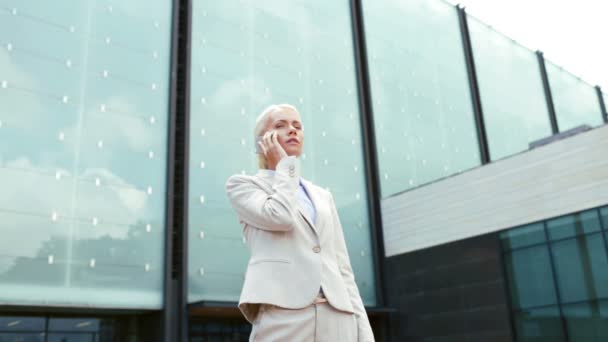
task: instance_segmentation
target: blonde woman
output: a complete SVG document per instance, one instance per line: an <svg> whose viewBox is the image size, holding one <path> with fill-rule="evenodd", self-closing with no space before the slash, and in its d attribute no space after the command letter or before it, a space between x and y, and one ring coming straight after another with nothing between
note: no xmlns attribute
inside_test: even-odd
<svg viewBox="0 0 608 342"><path fill-rule="evenodd" d="M245 239L251 254L238 307L253 326L250 341L295 342L299 341L364 342L375 341L354 277L336 207L331 193L300 177L300 156L303 150L304 130L300 115L296 108L290 105L271 105L258 116L254 133L259 149L259 171L255 176L235 175L229 178L226 185L226 191L232 205L239 217Z"/></svg>

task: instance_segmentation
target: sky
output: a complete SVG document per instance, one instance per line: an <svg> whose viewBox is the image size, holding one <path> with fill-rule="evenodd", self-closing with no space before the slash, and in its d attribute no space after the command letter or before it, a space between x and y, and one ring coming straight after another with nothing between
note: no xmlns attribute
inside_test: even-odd
<svg viewBox="0 0 608 342"><path fill-rule="evenodd" d="M608 0L449 0L450 2L464 6L469 14L492 26L496 30L503 33L523 45L533 50L539 50L543 52L546 58L593 85L600 85L605 93L608 93Z"/></svg>

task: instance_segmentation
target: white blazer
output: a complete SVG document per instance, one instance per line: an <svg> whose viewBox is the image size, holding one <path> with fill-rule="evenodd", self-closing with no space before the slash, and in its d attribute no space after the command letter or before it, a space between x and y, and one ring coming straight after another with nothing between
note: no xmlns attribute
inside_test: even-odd
<svg viewBox="0 0 608 342"><path fill-rule="evenodd" d="M235 175L229 178L226 184L227 195L240 220L246 242L251 254L239 303L239 307L247 320L254 323L260 303L265 303L291 309L303 308L312 304L321 286L330 305L339 310L356 314L357 318L359 341L374 341L372 330L354 278L338 214L331 193L307 181L302 182L316 210L316 225L308 220L299 205L297 194L300 178L299 160L294 156L283 158L277 165L274 176L259 173L255 176Z"/></svg>

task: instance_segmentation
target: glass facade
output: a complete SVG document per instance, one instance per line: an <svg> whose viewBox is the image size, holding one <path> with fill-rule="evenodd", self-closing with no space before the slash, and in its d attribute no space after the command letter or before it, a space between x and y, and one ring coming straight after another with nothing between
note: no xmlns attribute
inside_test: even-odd
<svg viewBox="0 0 608 342"><path fill-rule="evenodd" d="M500 234L504 255L505 270L510 293L512 314L518 341L547 341L596 342L605 341L608 337L606 326L608 319L608 235L607 229L608 207L604 207L561 217L538 223L505 231Z"/></svg>
<svg viewBox="0 0 608 342"><path fill-rule="evenodd" d="M535 53L520 45L490 28L485 24L469 16L468 22L484 119L491 160L496 160L528 149L529 143L548 136L552 134L549 116L537 57Z"/></svg>
<svg viewBox="0 0 608 342"><path fill-rule="evenodd" d="M75 1L55 3L3 0L0 4L0 102L3 108L0 120L0 208L0 302L18 305L55 305L127 308L160 308L162 303L163 248L170 46L171 1L134 1L114 3L93 1Z"/></svg>
<svg viewBox="0 0 608 342"><path fill-rule="evenodd" d="M409 1L383 0L363 0L363 5L369 66L371 94L373 105L376 140L382 198L473 167L481 164L476 131L457 12L453 6L440 1L413 0Z"/></svg>
<svg viewBox="0 0 608 342"><path fill-rule="evenodd" d="M558 126L560 132L585 124L594 127L603 124L602 115L596 91L593 87L560 67L548 61L545 63L553 100Z"/></svg>
<svg viewBox="0 0 608 342"><path fill-rule="evenodd" d="M306 140L302 157L303 177L331 191L336 202L346 238L352 265L361 295L366 305L375 305L375 285L366 188L366 170L364 165L349 0L333 1L286 2L282 1L246 2L233 0L217 2L193 2L191 86L189 236L189 301L238 301L249 253L242 240L241 229L235 213L228 202L224 185L229 176L240 173L253 175L257 170L253 131L256 116L271 103L289 103L295 105L302 115Z"/></svg>

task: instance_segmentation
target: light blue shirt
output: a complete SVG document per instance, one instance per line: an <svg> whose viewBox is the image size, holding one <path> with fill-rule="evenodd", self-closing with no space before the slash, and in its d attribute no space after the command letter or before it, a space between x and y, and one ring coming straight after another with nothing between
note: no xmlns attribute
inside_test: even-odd
<svg viewBox="0 0 608 342"><path fill-rule="evenodd" d="M299 182L299 186L297 191L297 195L300 206L304 213L310 221L316 224L316 210L307 192L303 185L301 179ZM275 170L263 169L258 170L265 175L274 176Z"/></svg>

